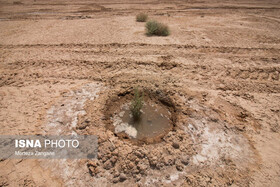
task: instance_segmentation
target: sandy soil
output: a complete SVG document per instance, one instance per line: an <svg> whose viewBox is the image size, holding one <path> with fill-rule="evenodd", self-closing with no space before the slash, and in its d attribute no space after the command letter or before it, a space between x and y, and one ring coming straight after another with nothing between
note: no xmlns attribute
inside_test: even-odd
<svg viewBox="0 0 280 187"><path fill-rule="evenodd" d="M88 0L72 1L20 0L16 1L0 0L0 134L67 134L74 133L99 135L99 160L0 160L0 186L109 186L113 185L144 186L227 186L279 186L280 182L280 52L280 0L264 1L228 1L224 0L206 1L150 1L108 1L100 0L92 2ZM111 130L105 128L106 120L106 102L119 93L131 90L134 86L163 91L174 102L178 117L175 128L163 138L161 143L138 146L115 136ZM171 35L167 37L146 37L144 23L135 22L135 15L140 12L146 12L150 18L164 22L170 27Z"/></svg>

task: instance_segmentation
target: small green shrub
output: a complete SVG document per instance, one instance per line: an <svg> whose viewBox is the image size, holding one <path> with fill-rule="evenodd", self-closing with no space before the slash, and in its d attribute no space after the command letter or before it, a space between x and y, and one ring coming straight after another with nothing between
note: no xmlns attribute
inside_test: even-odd
<svg viewBox="0 0 280 187"><path fill-rule="evenodd" d="M134 120L136 121L140 119L142 106L143 106L143 93L140 93L140 92L137 87L135 90L134 88L134 97L132 101L132 103L130 109Z"/></svg>
<svg viewBox="0 0 280 187"><path fill-rule="evenodd" d="M148 16L147 15L143 13L139 13L138 15L137 13L136 20L138 22L146 22L148 18Z"/></svg>
<svg viewBox="0 0 280 187"><path fill-rule="evenodd" d="M151 20L153 21L148 21L146 24L146 35L150 36L154 35L159 36L168 36L170 33L168 26L164 24Z"/></svg>

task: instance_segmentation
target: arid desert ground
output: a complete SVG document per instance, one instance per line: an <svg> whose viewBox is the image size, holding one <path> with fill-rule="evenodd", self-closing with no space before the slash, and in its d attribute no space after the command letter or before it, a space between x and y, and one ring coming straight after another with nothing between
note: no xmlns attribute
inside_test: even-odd
<svg viewBox="0 0 280 187"><path fill-rule="evenodd" d="M235 0L176 0L172 1L150 0L139 1L133 0L94 0L68 0L0 0L0 135L23 135L48 134L59 135L75 133L97 135L99 139L99 149L98 158L94 160L6 159L0 160L0 186L190 186L279 186L280 180L280 0ZM172 103L176 117L174 128L157 143L139 145L117 136L106 124L110 123L110 103L117 97L121 97L136 86L166 95ZM150 19L157 20L169 26L171 33L168 37L145 36L145 23L136 22L135 17L140 12L146 13Z"/></svg>

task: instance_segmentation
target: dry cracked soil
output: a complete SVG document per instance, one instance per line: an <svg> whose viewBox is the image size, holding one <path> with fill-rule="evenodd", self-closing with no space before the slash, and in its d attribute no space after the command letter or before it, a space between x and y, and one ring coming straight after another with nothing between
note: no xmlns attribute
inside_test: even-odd
<svg viewBox="0 0 280 187"><path fill-rule="evenodd" d="M97 135L99 144L97 159L68 160L34 159L0 159L0 186L192 186L279 186L280 182L280 7L280 0L256 0L248 1L204 0L145 1L83 0L78 1L52 0L0 0L0 135L28 135L32 134L55 135L76 134ZM153 93L158 100L169 108L172 114L172 129L151 143L144 142L136 143L125 137L117 135L112 127L115 117L119 115L120 104L111 104L130 94L136 86ZM145 23L136 22L135 17L140 12L146 13L150 19L161 21L169 26L171 33L168 37L145 36Z"/></svg>

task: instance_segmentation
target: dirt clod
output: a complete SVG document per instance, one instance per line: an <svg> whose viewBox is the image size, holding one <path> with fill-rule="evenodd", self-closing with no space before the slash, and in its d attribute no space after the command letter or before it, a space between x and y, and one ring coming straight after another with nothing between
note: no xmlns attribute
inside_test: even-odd
<svg viewBox="0 0 280 187"><path fill-rule="evenodd" d="M121 173L119 177L119 181L122 182L126 180L127 178L125 174Z"/></svg>
<svg viewBox="0 0 280 187"><path fill-rule="evenodd" d="M172 146L176 149L179 149L180 146L178 142L173 142Z"/></svg>

